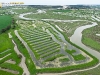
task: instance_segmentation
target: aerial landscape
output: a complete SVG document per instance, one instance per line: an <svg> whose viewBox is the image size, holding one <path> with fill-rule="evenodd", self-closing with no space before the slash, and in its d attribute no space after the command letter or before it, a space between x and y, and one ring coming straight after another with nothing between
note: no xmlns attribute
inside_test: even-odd
<svg viewBox="0 0 100 75"><path fill-rule="evenodd" d="M0 75L100 75L100 5L33 5L25 5L24 2L13 2L7 3L1 2L0 5Z"/></svg>

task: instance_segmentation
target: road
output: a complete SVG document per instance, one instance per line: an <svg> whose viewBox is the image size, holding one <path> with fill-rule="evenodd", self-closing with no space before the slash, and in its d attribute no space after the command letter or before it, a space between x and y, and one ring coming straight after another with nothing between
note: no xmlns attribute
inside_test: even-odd
<svg viewBox="0 0 100 75"><path fill-rule="evenodd" d="M21 56L21 61L19 65L23 70L24 71L22 75L27 74L25 75L30 75L30 74L27 67L25 63L25 58L23 54L18 50L16 43L12 40L13 44L15 45L14 48L14 49L17 54L17 55L21 55L22 57Z"/></svg>

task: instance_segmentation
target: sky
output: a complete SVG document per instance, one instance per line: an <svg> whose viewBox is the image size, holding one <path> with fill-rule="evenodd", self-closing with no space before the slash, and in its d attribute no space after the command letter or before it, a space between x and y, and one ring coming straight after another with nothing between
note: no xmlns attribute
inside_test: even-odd
<svg viewBox="0 0 100 75"><path fill-rule="evenodd" d="M93 5L100 4L100 0L0 0L0 2L9 2L7 3L14 2L24 2L26 6L27 5L70 5L83 4L88 5L86 4Z"/></svg>

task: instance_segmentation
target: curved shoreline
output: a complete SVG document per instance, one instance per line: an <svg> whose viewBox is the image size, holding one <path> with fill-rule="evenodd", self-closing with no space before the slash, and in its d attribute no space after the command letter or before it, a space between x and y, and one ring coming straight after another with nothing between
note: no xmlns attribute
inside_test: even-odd
<svg viewBox="0 0 100 75"><path fill-rule="evenodd" d="M89 53L96 57L98 59L99 59L100 62L100 53L95 50L92 49L84 45L81 40L82 38L82 32L83 30L97 25L97 23L93 22L93 24L92 25L88 25L82 26L76 29L74 33L70 38L70 40L73 44L74 43L84 49Z"/></svg>

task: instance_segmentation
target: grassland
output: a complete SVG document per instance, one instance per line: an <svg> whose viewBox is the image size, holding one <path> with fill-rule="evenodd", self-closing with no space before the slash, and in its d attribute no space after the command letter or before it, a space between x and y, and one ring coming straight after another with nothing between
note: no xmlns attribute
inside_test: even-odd
<svg viewBox="0 0 100 75"><path fill-rule="evenodd" d="M82 72L77 72L69 74L64 74L67 75L99 75L100 73L100 66L98 67L97 68L86 71Z"/></svg>
<svg viewBox="0 0 100 75"><path fill-rule="evenodd" d="M27 6L25 10L25 8L17 9L16 8L12 10L15 12L19 14L21 14L31 12L36 13L36 10L38 9L32 8L28 8L27 10Z"/></svg>
<svg viewBox="0 0 100 75"><path fill-rule="evenodd" d="M98 25L94 27L87 29L83 31L83 37L82 42L86 45L100 52L100 37L95 34L99 34L100 32L99 27L100 29L100 23L98 21Z"/></svg>
<svg viewBox="0 0 100 75"><path fill-rule="evenodd" d="M4 71L0 70L0 73L3 75L14 75L14 74Z"/></svg>
<svg viewBox="0 0 100 75"><path fill-rule="evenodd" d="M4 16L0 16L0 30L7 27L8 26L12 24L12 20L11 16L5 15Z"/></svg>
<svg viewBox="0 0 100 75"><path fill-rule="evenodd" d="M71 19L69 20L80 19L84 19L80 17L77 17L73 16L75 17L64 14L65 15L60 14L51 12L53 11L48 10L48 11L45 12L47 13L39 13L33 14L25 15L25 17L35 19L40 19L38 20L43 19L55 19L64 20L68 20Z"/></svg>
<svg viewBox="0 0 100 75"><path fill-rule="evenodd" d="M11 39L9 39L8 34L8 32L1 34L0 35L0 44L1 42L0 47L1 47L0 50L0 58L3 58L1 59L0 60L0 67L3 68L8 69L13 71L17 71L20 73L17 75L22 75L23 70L21 70L23 69L18 66L19 62L20 64L20 59L19 58L15 52L13 48L14 48L14 46L11 41ZM6 62L7 60L11 60L10 59L14 61L15 63L16 64L11 64ZM7 72L2 71L0 69L0 73L1 72L4 74L6 74ZM3 73L3 72L4 72L5 73ZM9 74L10 73L8 73L8 74Z"/></svg>
<svg viewBox="0 0 100 75"><path fill-rule="evenodd" d="M10 48L13 48L13 45L10 39L6 37L8 37L8 34L0 34L0 52L1 52ZM4 44L4 42L5 42L5 43Z"/></svg>

